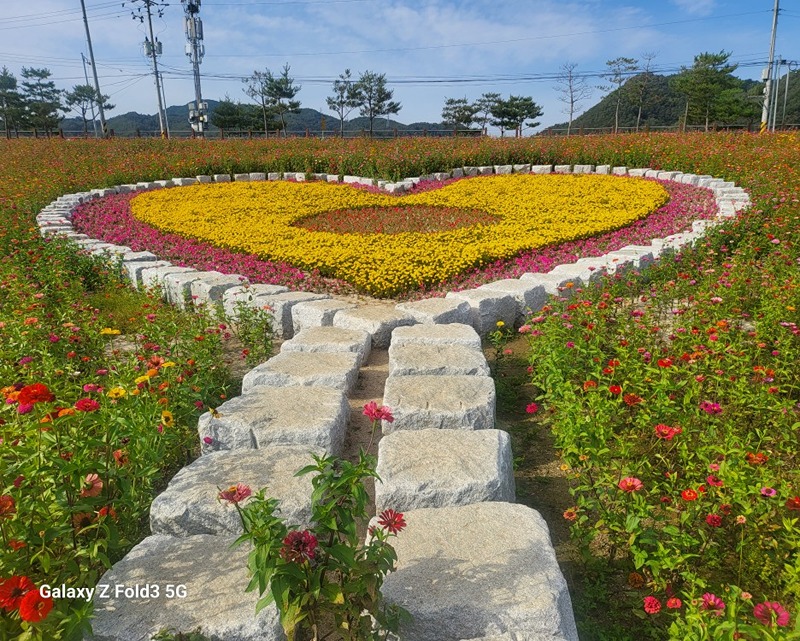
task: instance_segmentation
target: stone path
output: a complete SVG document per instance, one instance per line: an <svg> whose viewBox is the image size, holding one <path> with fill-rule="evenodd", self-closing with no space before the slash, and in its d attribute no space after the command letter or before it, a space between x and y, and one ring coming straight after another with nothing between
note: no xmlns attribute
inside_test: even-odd
<svg viewBox="0 0 800 641"><path fill-rule="evenodd" d="M240 304L271 307L277 335L285 340L279 354L246 374L241 395L200 418L198 429L204 455L177 474L151 507L151 534L100 580L111 587L111 597L95 597L95 641L146 641L163 626L187 631L199 626L212 641L283 640L274 606L254 615L255 595L242 593L247 581L244 549L229 550L240 527L233 508L216 502L217 488L244 481L256 489L267 485L292 523L306 524L310 515L309 478L293 478L293 472L308 463L308 451L341 453L359 373L373 349L388 349L389 370L382 401L394 412L394 423L384 422L378 449L378 471L382 480L375 488L376 508L404 511L408 527L393 543L398 553L397 571L386 578L385 596L409 610L415 619L400 637L405 641L577 641L577 634L566 584L557 564L546 525L536 511L514 503L513 461L508 433L495 429L495 391L481 347L481 338L502 320L509 326L519 325L527 313L540 309L551 294L568 294L571 287L587 285L603 274L633 267L640 269L663 255L693 242L718 221L696 221L692 230L555 268L546 274L527 274L438 298L394 305L353 303L321 294L288 291L285 287L249 283L241 276L176 267L148 252L137 252L75 234L70 222L73 208L87 199L118 193L216 181L229 183L231 176L221 175L141 183L62 196L36 216L42 235L64 234L88 252L118 257L134 288L160 286L167 300L179 306L219 303L230 314ZM425 179L485 174L572 172L656 177L713 189L719 206L718 220L733 216L750 202L745 190L709 176L592 165L461 167L449 172L392 183L377 181L379 187L396 194ZM115 586L158 585L160 593L131 597L115 593ZM279 174L236 174L235 180L277 180ZM375 184L369 179L345 176L343 182ZM318 180L338 181L340 177L315 175Z"/></svg>

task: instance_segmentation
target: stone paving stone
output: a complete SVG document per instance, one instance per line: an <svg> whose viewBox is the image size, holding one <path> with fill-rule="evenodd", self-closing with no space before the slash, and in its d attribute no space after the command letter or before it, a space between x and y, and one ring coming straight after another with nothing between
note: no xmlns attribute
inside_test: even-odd
<svg viewBox="0 0 800 641"><path fill-rule="evenodd" d="M648 168L628 168L628 175L634 177L644 177L647 171L652 171Z"/></svg>
<svg viewBox="0 0 800 641"><path fill-rule="evenodd" d="M244 392L256 386L288 387L293 386L317 386L330 387L349 393L354 387L358 376L359 356L354 352L285 352L275 356L251 370L243 377L242 388Z"/></svg>
<svg viewBox="0 0 800 641"><path fill-rule="evenodd" d="M524 174L531 173L531 164L514 164L513 167L513 173L522 173Z"/></svg>
<svg viewBox="0 0 800 641"><path fill-rule="evenodd" d="M249 284L230 288L223 292L222 300L225 313L229 318L235 318L238 312L237 307L238 304L251 305L257 296L282 294L289 291L288 287L278 285L264 284Z"/></svg>
<svg viewBox="0 0 800 641"><path fill-rule="evenodd" d="M320 448L331 454L338 455L342 447L350 411L346 395L338 388L305 386L283 387L256 386L220 405L213 416L210 411L199 417L198 431L203 451L246 449L258 449L270 446L291 445Z"/></svg>
<svg viewBox="0 0 800 641"><path fill-rule="evenodd" d="M553 169L554 173L558 173L565 174L571 173L571 165L555 165Z"/></svg>
<svg viewBox="0 0 800 641"><path fill-rule="evenodd" d="M515 300L517 304L517 319L521 318L527 314L528 310L536 311L546 304L548 296L544 286L534 284L532 281L515 279L504 279L486 284L478 287L479 290L484 290L504 293L512 296Z"/></svg>
<svg viewBox="0 0 800 641"><path fill-rule="evenodd" d="M628 168L623 166L616 166L612 168L611 173L614 175L626 175L628 171Z"/></svg>
<svg viewBox="0 0 800 641"><path fill-rule="evenodd" d="M295 335L301 331L313 327L332 326L334 317L338 311L345 309L352 309L356 307L354 304L334 299L325 299L298 303L292 307L291 312L292 318L293 332Z"/></svg>
<svg viewBox="0 0 800 641"><path fill-rule="evenodd" d="M280 172L268 172L267 179L268 177L268 181L276 181L280 180L282 176Z"/></svg>
<svg viewBox="0 0 800 641"><path fill-rule="evenodd" d="M250 180L250 174L248 173L238 173L233 175L233 177L236 182L249 182Z"/></svg>
<svg viewBox="0 0 800 641"><path fill-rule="evenodd" d="M611 173L611 166L609 165L597 165L595 168L594 173L601 175L607 175Z"/></svg>
<svg viewBox="0 0 800 641"><path fill-rule="evenodd" d="M198 183L197 179L192 177L183 177L179 178L173 178L173 183L177 186L190 186Z"/></svg>
<svg viewBox="0 0 800 641"><path fill-rule="evenodd" d="M464 176L469 177L473 177L478 175L478 168L476 167L463 167Z"/></svg>
<svg viewBox="0 0 800 641"><path fill-rule="evenodd" d="M134 288L139 289L142 284L142 274L144 270L151 269L158 267L172 267L173 265L166 261L155 261L146 260L140 261L123 262L123 269L130 282Z"/></svg>
<svg viewBox="0 0 800 641"><path fill-rule="evenodd" d="M514 297L501 291L478 289L464 290L457 292L448 292L445 298L468 301L471 309L470 322L475 329L482 336L496 329L497 322L501 321L511 327L515 324L517 316L517 303Z"/></svg>
<svg viewBox="0 0 800 641"><path fill-rule="evenodd" d="M528 280L542 285L547 293L555 296L568 297L571 295L571 290L582 285L581 279L574 275L555 273L526 273L521 275L520 280Z"/></svg>
<svg viewBox="0 0 800 641"><path fill-rule="evenodd" d="M358 367L363 366L369 355L371 348L371 336L364 330L352 330L329 326L309 327L299 332L291 339L281 344L281 353L296 352L314 353L319 352L329 352L333 353L340 352L354 353L358 355Z"/></svg>
<svg viewBox="0 0 800 641"><path fill-rule="evenodd" d="M617 250L613 251L606 254L609 260L621 263L628 263L636 269L641 269L654 261L652 247L647 247L643 246L636 248L633 246L627 246Z"/></svg>
<svg viewBox="0 0 800 641"><path fill-rule="evenodd" d="M198 175L197 174L196 179L199 184L210 184L212 181L212 176L208 175Z"/></svg>
<svg viewBox="0 0 800 641"><path fill-rule="evenodd" d="M408 344L399 346L392 344L389 348L389 376L426 375L476 375L487 376L491 374L484 353L479 349L458 344L442 345L420 345Z"/></svg>
<svg viewBox="0 0 800 641"><path fill-rule="evenodd" d="M574 165L572 173L577 174L590 174L595 172L595 165Z"/></svg>
<svg viewBox="0 0 800 641"><path fill-rule="evenodd" d="M148 641L164 627L187 633L201 626L204 636L212 641L279 641L285 638L274 603L255 615L255 607L258 597L256 592L244 593L249 580L247 565L248 546L231 547L236 537L203 535L182 538L153 534L140 543L103 575L98 584L108 586L108 592L96 591L94 599L93 635L88 637L88 641ZM148 586L158 586L159 596L127 596L125 588L132 589L143 590ZM173 592L178 585L182 589L179 596Z"/></svg>
<svg viewBox="0 0 800 641"><path fill-rule="evenodd" d="M473 431L425 429L417 431L398 431L383 437L379 444L378 462L376 471L381 480L375 482L375 501L377 514L389 508L403 513L413 509L464 505L489 501L515 502L512 449L508 433L492 429Z"/></svg>
<svg viewBox="0 0 800 641"><path fill-rule="evenodd" d="M478 170L478 175L491 175L495 172L493 166L481 166L477 168Z"/></svg>
<svg viewBox="0 0 800 641"><path fill-rule="evenodd" d="M243 532L240 516L234 506L227 502L218 500L219 491L241 483L250 487L254 493L267 487L267 496L279 500L280 515L286 522L305 528L311 525L312 474L298 477L294 473L313 462L311 454L324 455L324 451L306 446L272 446L254 450L228 450L212 452L202 456L178 472L172 479L165 490L155 498L150 507L150 526L152 534L164 534L174 536L189 536L198 534L239 535Z"/></svg>
<svg viewBox="0 0 800 641"><path fill-rule="evenodd" d="M467 324L452 323L439 325L421 324L404 327L399 327L393 331L391 338L391 346L399 347L405 345L451 345L456 344L463 345L481 350L481 341L480 337L473 327Z"/></svg>
<svg viewBox="0 0 800 641"><path fill-rule="evenodd" d="M589 257L580 259L574 263L570 263L559 265L552 269L548 274L557 275L564 278L579 279L584 285L601 279L605 273L605 266L606 262L603 257Z"/></svg>
<svg viewBox="0 0 800 641"><path fill-rule="evenodd" d="M417 324L414 318L391 307L375 306L368 306L341 310L336 313L333 320L333 326L348 329L356 329L368 332L372 338L372 347L377 348L388 348L392 331L399 327Z"/></svg>
<svg viewBox="0 0 800 641"><path fill-rule="evenodd" d="M131 251L122 255L122 259L123 263L127 262L142 261L155 261L159 258L154 254L148 251Z"/></svg>
<svg viewBox="0 0 800 641"><path fill-rule="evenodd" d="M257 295L252 302L253 307L266 305L271 308L273 319L273 329L277 337L287 339L293 336L292 308L298 303L317 300L331 299L329 295L298 291L296 292L288 291L284 293Z"/></svg>
<svg viewBox="0 0 800 641"><path fill-rule="evenodd" d="M240 287L247 283L247 279L241 275L235 274L226 274L218 273L218 275L212 276L205 276L190 284L192 297L194 301L195 305L222 303L223 296L224 292L235 287Z"/></svg>
<svg viewBox="0 0 800 641"><path fill-rule="evenodd" d="M267 175L266 177L266 173L260 172L250 172L249 177L250 181L266 181Z"/></svg>
<svg viewBox="0 0 800 641"><path fill-rule="evenodd" d="M494 173L500 175L511 174L513 171L513 165L494 165Z"/></svg>
<svg viewBox="0 0 800 641"><path fill-rule="evenodd" d="M493 380L486 376L389 376L385 386L383 405L390 407L394 417L394 422L382 421L383 435L400 430L417 430L430 428L475 430L484 429L493 429L495 425L496 392Z"/></svg>
<svg viewBox="0 0 800 641"><path fill-rule="evenodd" d="M411 510L405 513L406 527L392 543L397 553L397 570L386 577L382 591L388 602L396 603L411 612L412 620L403 630L403 641L456 641L496 635L513 630L516 638L528 641L579 641L568 589L557 562L546 523L536 511L522 505L498 502L485 502L464 506Z"/></svg>
<svg viewBox="0 0 800 641"><path fill-rule="evenodd" d="M395 307L398 311L414 318L418 323L437 324L459 323L470 324L471 308L469 302L465 300L438 298L431 298L412 302L399 303Z"/></svg>
<svg viewBox="0 0 800 641"><path fill-rule="evenodd" d="M216 276L220 272L210 271L190 271L188 272L174 272L166 274L164 278L166 297L170 303L181 309L186 309L187 302L191 304L192 298L191 286L193 282L209 276Z"/></svg>
<svg viewBox="0 0 800 641"><path fill-rule="evenodd" d="M228 174L214 174L213 179L215 183L226 183L231 182L231 176Z"/></svg>

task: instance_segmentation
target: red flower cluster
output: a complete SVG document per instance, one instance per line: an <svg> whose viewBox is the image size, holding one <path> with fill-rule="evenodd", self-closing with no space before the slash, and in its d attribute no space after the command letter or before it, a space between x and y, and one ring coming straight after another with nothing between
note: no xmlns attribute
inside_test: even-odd
<svg viewBox="0 0 800 641"><path fill-rule="evenodd" d="M389 408L384 406L379 407L375 401L371 401L363 406L363 414L373 421L377 421L384 420L390 423L394 421L394 418Z"/></svg>
<svg viewBox="0 0 800 641"><path fill-rule="evenodd" d="M23 387L19 392L17 398L18 404L34 404L40 402L50 402L55 400L55 396L52 394L47 386L41 383L36 383Z"/></svg>
<svg viewBox="0 0 800 641"><path fill-rule="evenodd" d="M53 600L49 597L45 598L40 594L39 590L29 578L24 576L13 576L7 579L0 579L0 606L7 612L13 612L19 609L19 616L23 621L37 623L46 618L53 606Z"/></svg>

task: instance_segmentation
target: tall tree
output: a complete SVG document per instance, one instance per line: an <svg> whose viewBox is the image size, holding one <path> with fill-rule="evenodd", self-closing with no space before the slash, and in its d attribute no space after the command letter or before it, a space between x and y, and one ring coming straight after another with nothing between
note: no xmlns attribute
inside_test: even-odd
<svg viewBox="0 0 800 641"><path fill-rule="evenodd" d="M658 54L651 52L643 53L641 57L644 63L639 66L640 73L631 80L631 93L635 97L637 108L637 116L635 129L638 133L644 109L648 103L650 98L648 91L652 85L653 74L651 71L653 61Z"/></svg>
<svg viewBox="0 0 800 641"><path fill-rule="evenodd" d="M493 119L491 124L501 129L501 138L506 130L515 130L515 137L522 137L523 127L536 127L540 123L531 121L543 114L542 108L534 102L532 98L512 95L506 100L501 100L496 103L492 112Z"/></svg>
<svg viewBox="0 0 800 641"><path fill-rule="evenodd" d="M245 94L253 100L261 108L263 123L263 129L265 133L269 131L272 116L274 112L269 92L269 77L271 74L268 69L267 72L256 71L248 78L242 79L246 86L243 90Z"/></svg>
<svg viewBox="0 0 800 641"><path fill-rule="evenodd" d="M21 74L23 80L21 84L25 101L25 109L26 119L31 126L50 133L57 127L62 117L59 115L59 111L63 111L62 99L63 91L56 88L55 83L49 79L52 74L47 68L40 69L23 67Z"/></svg>
<svg viewBox="0 0 800 641"><path fill-rule="evenodd" d="M680 73L674 78L673 85L675 89L686 97L685 121L687 125L689 120L703 120L707 132L712 120L722 117L724 112L721 108L725 104L722 100L723 93L742 85L731 73L739 66L735 64L729 64L730 52L721 51L717 54L706 52L697 55L691 68L682 67Z"/></svg>
<svg viewBox="0 0 800 641"><path fill-rule="evenodd" d="M628 96L624 86L628 77L638 69L638 63L636 59L625 57L619 57L606 62L608 71L604 77L612 84L600 88L607 91L609 95L613 94L615 99L615 110L614 133L617 133L619 128L619 114L622 103Z"/></svg>
<svg viewBox="0 0 800 641"><path fill-rule="evenodd" d="M285 114L290 113L298 113L300 110L301 101L293 100L302 87L294 85L294 79L289 77L289 72L290 68L287 62L284 66L280 75L275 76L267 69L267 95L270 102L281 123L281 129L285 137L286 129Z"/></svg>
<svg viewBox="0 0 800 641"><path fill-rule="evenodd" d="M457 99L451 98L446 98L442 113L442 119L444 123L457 129L469 129L474 122L478 106L469 103L466 97Z"/></svg>
<svg viewBox="0 0 800 641"><path fill-rule="evenodd" d="M0 74L0 116L2 119L5 136L8 138L12 129L18 131L23 108L23 102L22 97L18 90L18 83L16 77L4 66Z"/></svg>
<svg viewBox="0 0 800 641"><path fill-rule="evenodd" d="M401 103L392 100L393 94L392 90L387 89L385 74L379 74L370 71L366 71L360 75L356 88L361 115L369 119L369 137L373 137L373 123L375 118L384 115L388 116L399 112L401 108Z"/></svg>
<svg viewBox="0 0 800 641"><path fill-rule="evenodd" d="M258 130L262 125L262 118L258 105L243 104L239 102L235 102L226 94L223 100L219 101L209 116L211 124L223 130ZM268 124L272 125L272 121Z"/></svg>
<svg viewBox="0 0 800 641"><path fill-rule="evenodd" d="M567 136L570 135L575 112L580 110L584 101L591 96L592 90L587 84L585 77L576 74L577 63L565 63L561 68L561 72L558 77L558 83L557 90L559 94L559 100L565 103L565 108L561 111L569 116L567 131Z"/></svg>
<svg viewBox="0 0 800 641"><path fill-rule="evenodd" d="M65 106L81 115L83 123L83 133L88 134L88 126L87 113L91 110L92 105L96 105L102 102L103 110L108 111L112 110L116 107L108 102L110 96L102 95L98 101L96 89L90 85L75 85L73 90L65 94Z"/></svg>
<svg viewBox="0 0 800 641"><path fill-rule="evenodd" d="M332 96L326 98L328 108L339 116L340 122L340 136L344 138L344 125L345 119L355 108L359 106L359 98L356 83L352 78L350 69L346 69L333 84L333 92Z"/></svg>
<svg viewBox="0 0 800 641"><path fill-rule="evenodd" d="M497 93L484 93L474 103L476 117L475 122L480 124L485 134L487 125L492 117L492 110L501 99L501 94Z"/></svg>

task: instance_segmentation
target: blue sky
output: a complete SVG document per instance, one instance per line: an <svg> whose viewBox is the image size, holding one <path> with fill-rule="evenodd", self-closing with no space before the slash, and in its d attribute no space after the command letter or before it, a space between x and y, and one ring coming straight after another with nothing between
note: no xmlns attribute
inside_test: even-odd
<svg viewBox="0 0 800 641"><path fill-rule="evenodd" d="M449 97L476 98L485 92L530 96L544 108L543 126L565 121L564 104L558 100L557 78L564 63L575 63L577 73L587 74L589 87L602 85L607 60L622 56L641 58L644 53L655 53L654 70L669 74L691 64L694 56L702 51L731 51L740 77L759 78L768 58L774 0L690 0L626 1L582 0L555 2L539 0L202 0L200 16L203 20L206 54L201 70L204 97L217 99L225 96L246 101L241 78L266 67L277 73L287 62L300 89L301 105L324 111L332 81L348 67L356 75L366 70L384 73L402 108L398 121L439 121L444 100ZM81 53L87 53L79 0L5 0L0 25L0 63L18 75L22 66L49 67L58 86L65 88L84 83ZM130 16L131 1L86 0L102 91L118 106L110 115L133 111L155 114L157 106L151 66L141 52L146 28ZM189 62L184 52L183 10L179 0L171 0L153 26L163 46L162 64L167 104L185 104L194 98ZM800 60L800 2L782 0L775 53L788 60ZM590 107L604 93L596 88L582 107Z"/></svg>

